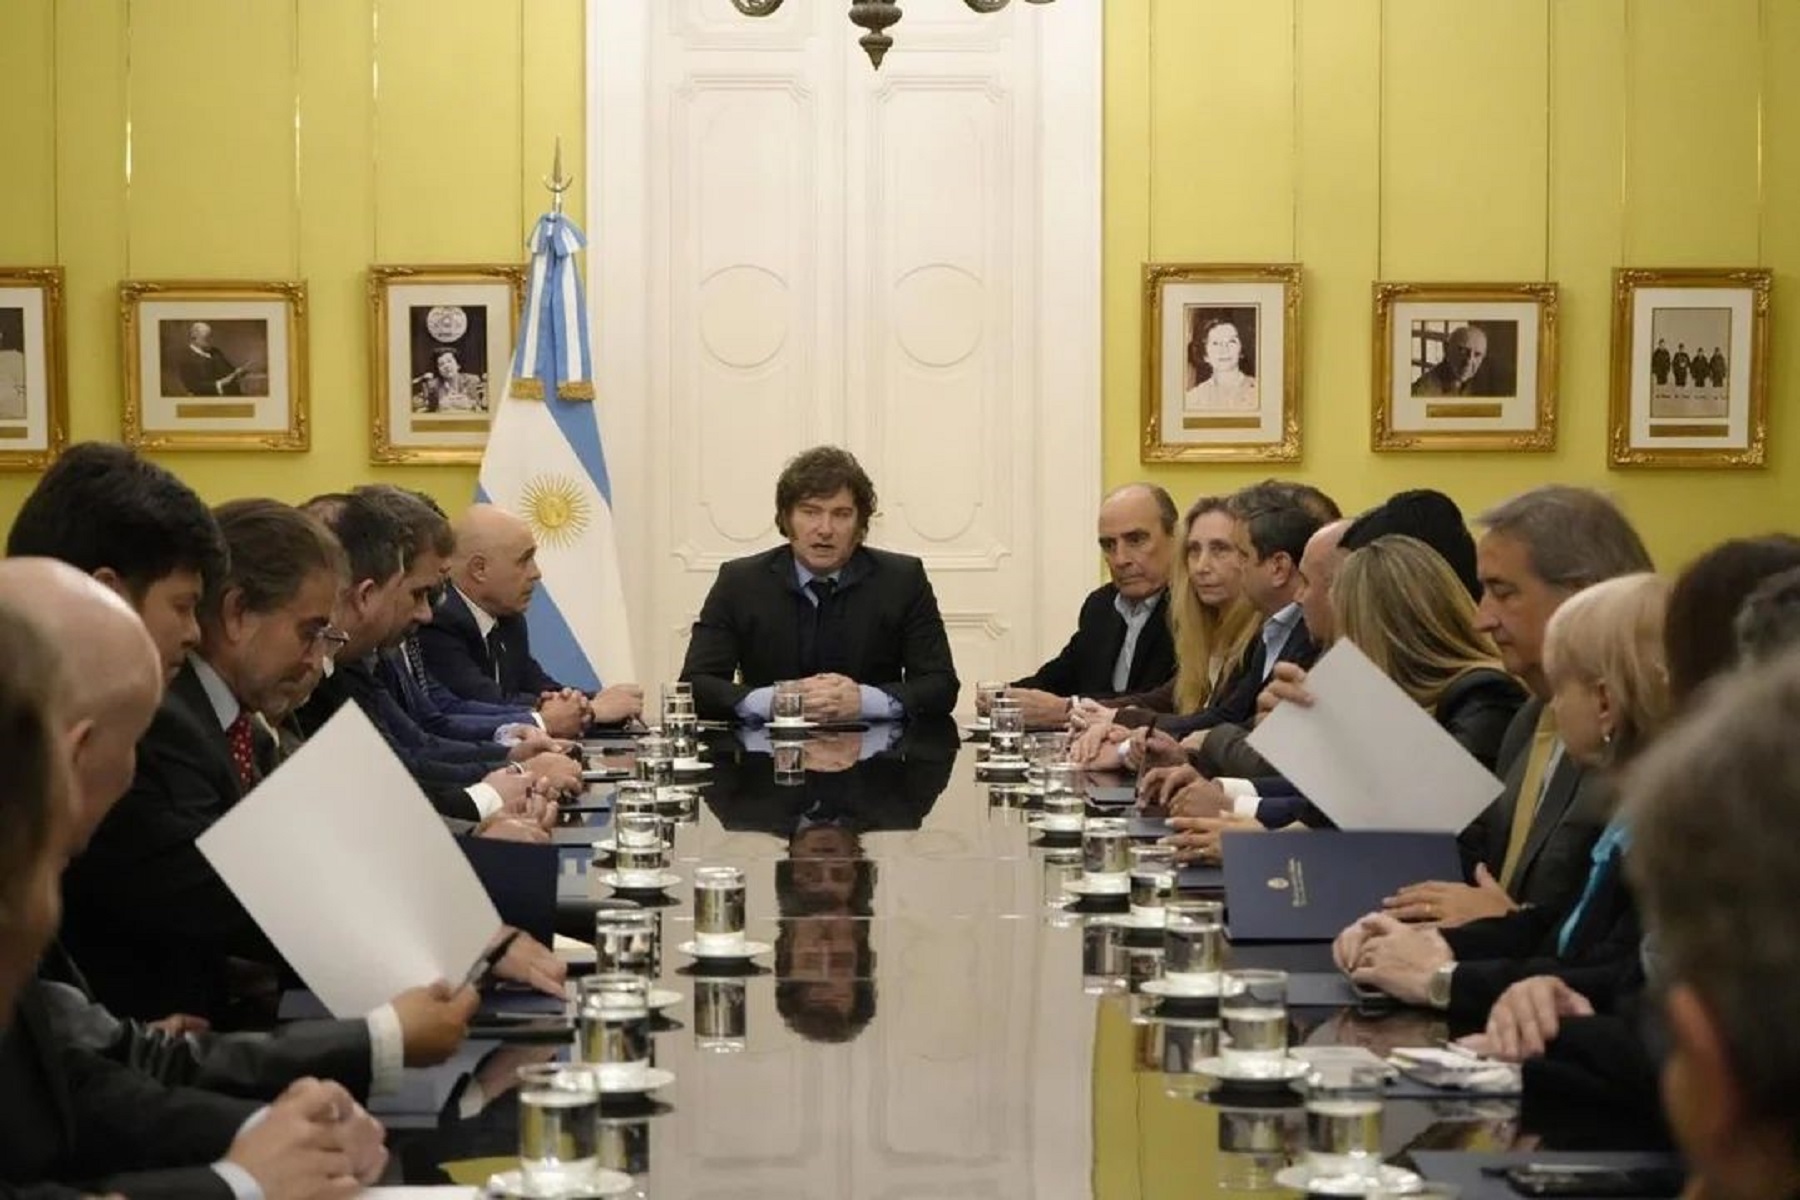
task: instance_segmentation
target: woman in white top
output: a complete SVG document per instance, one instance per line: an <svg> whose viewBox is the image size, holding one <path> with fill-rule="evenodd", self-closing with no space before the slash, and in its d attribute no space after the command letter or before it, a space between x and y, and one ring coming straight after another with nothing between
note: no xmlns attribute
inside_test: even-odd
<svg viewBox="0 0 1800 1200"><path fill-rule="evenodd" d="M1204 326L1201 337L1205 361L1211 373L1207 379L1186 391L1184 407L1189 411L1216 412L1255 412L1259 406L1256 378L1241 370L1242 342L1236 323L1228 319L1214 318Z"/></svg>

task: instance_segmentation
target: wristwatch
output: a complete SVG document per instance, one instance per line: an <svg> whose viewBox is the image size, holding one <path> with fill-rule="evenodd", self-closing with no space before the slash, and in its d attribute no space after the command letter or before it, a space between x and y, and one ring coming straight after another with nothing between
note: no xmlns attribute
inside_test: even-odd
<svg viewBox="0 0 1800 1200"><path fill-rule="evenodd" d="M1457 964L1453 961L1441 965L1434 970L1427 983L1426 999L1429 1006L1437 1010L1446 1010L1450 1007L1452 980Z"/></svg>

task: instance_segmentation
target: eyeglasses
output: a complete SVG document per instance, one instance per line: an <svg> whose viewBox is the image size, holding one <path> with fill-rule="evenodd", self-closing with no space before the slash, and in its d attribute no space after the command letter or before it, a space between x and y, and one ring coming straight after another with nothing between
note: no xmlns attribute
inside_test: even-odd
<svg viewBox="0 0 1800 1200"><path fill-rule="evenodd" d="M340 649L351 641L349 633L329 625L318 628L307 636L308 649L324 646L329 650Z"/></svg>

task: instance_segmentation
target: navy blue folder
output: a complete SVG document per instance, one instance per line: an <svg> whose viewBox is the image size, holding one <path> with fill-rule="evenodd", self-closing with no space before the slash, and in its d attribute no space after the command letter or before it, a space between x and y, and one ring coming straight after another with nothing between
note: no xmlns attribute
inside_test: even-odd
<svg viewBox="0 0 1800 1200"><path fill-rule="evenodd" d="M1374 831L1309 831L1292 833L1226 832L1222 846L1228 936L1236 941L1329 941L1359 917L1379 908L1383 899L1406 885L1427 880L1461 880L1461 861L1453 834Z"/></svg>
<svg viewBox="0 0 1800 1200"><path fill-rule="evenodd" d="M522 930L545 945L552 943L555 929L557 888L557 876L560 868L557 847L460 836L457 840L505 924Z"/></svg>

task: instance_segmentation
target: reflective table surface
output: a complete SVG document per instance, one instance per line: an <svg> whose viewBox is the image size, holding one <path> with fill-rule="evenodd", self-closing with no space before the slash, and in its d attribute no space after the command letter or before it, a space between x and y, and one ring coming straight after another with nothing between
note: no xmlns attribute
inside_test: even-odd
<svg viewBox="0 0 1800 1200"><path fill-rule="evenodd" d="M602 1160L633 1175L640 1195L654 1197L886 1198L1280 1196L1272 1172L1299 1156L1306 1130L1298 1093L1283 1089L1232 1095L1189 1069L1197 1022L1170 1018L1134 988L1157 969L1159 941L1065 906L1066 852L1042 846L1016 793L977 782L977 750L947 721L808 737L801 774L778 785L766 738L719 734L707 746L710 771L678 781L704 784L692 820L676 828L670 867L682 880L662 898L660 987L680 993L655 1038L654 1063L675 1078L649 1102L607 1110ZM481 1182L515 1153L517 1114L507 1083L520 1063L548 1058L566 1046L473 1047L474 1086L462 1079L418 1130L396 1121L392 1141L408 1182ZM692 870L699 865L738 865L747 875L747 936L773 946L748 972L708 976L676 948L692 936ZM1515 1102L1448 1095L1387 1103L1383 1148L1505 1150L1514 1141ZM1292 1045L1434 1046L1446 1030L1427 1014L1362 1017L1349 1010L1292 1009ZM564 847L562 886L576 928L605 888L584 847ZM1325 947L1276 948L1315 970L1329 966Z"/></svg>

